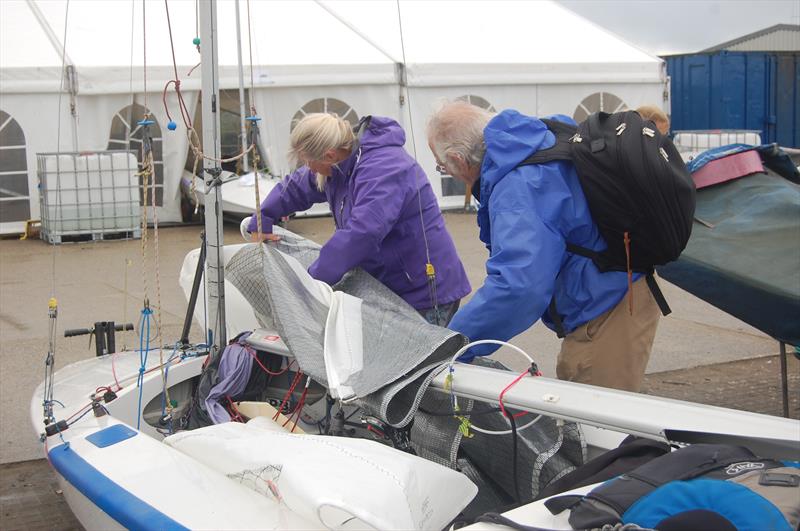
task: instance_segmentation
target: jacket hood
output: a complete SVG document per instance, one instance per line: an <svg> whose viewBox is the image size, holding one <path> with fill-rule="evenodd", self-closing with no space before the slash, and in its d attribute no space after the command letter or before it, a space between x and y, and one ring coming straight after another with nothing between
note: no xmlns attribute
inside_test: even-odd
<svg viewBox="0 0 800 531"><path fill-rule="evenodd" d="M394 120L390 118L377 116L372 116L368 126L364 131L361 137L360 144L362 151L367 151L373 148L387 146L391 145L396 146L404 146L406 139L405 133L399 124Z"/></svg>
<svg viewBox="0 0 800 531"><path fill-rule="evenodd" d="M537 118L526 116L514 110L505 110L494 117L487 125L484 130L484 138L486 149L481 169L481 197L487 197L495 185L520 163L540 149L548 148L556 142L553 134L549 132L545 124Z"/></svg>

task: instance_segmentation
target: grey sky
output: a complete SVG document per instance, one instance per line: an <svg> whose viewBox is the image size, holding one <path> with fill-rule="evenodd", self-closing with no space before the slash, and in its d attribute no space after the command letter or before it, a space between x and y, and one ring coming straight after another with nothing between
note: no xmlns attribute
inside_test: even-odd
<svg viewBox="0 0 800 531"><path fill-rule="evenodd" d="M561 4L589 20L615 33L627 41L652 54L692 53L780 23L800 24L800 0L558 0Z"/></svg>

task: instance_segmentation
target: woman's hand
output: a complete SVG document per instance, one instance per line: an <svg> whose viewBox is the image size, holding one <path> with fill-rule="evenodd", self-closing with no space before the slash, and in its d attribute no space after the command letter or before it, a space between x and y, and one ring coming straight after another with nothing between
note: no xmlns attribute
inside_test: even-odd
<svg viewBox="0 0 800 531"><path fill-rule="evenodd" d="M281 239L278 235L270 233L261 233L261 239L258 238L258 233L251 233L251 242L265 241L269 242L270 241L275 242Z"/></svg>
<svg viewBox="0 0 800 531"><path fill-rule="evenodd" d="M259 240L257 232L255 233L251 233L247 231L251 218L252 217L246 217L240 224L240 232L244 240L253 242L264 241L278 241L281 239L280 236L270 233L261 233L261 239Z"/></svg>

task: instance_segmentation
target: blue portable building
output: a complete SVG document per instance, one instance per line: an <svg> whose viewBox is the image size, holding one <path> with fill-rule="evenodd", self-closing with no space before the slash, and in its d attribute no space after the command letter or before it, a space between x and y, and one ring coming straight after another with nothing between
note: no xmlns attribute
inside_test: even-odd
<svg viewBox="0 0 800 531"><path fill-rule="evenodd" d="M796 35L787 46L775 46L779 51L739 51L760 47L752 44L756 33L698 53L666 57L667 72L670 77L671 101L671 121L673 130L724 129L738 129L761 130L764 143L776 142L786 147L800 147L800 45L795 50L794 42L800 43L800 27L789 25L789 36ZM779 25L785 34L788 25ZM774 27L757 33L763 35Z"/></svg>

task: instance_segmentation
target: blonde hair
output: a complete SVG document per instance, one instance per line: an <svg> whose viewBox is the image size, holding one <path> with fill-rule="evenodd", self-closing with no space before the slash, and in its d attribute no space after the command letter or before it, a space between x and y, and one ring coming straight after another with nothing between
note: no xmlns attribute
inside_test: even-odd
<svg viewBox="0 0 800 531"><path fill-rule="evenodd" d="M644 105L637 108L636 111L644 120L652 120L662 134L668 134L670 126L670 121L666 114L659 108L654 105Z"/></svg>
<svg viewBox="0 0 800 531"><path fill-rule="evenodd" d="M296 168L310 161L322 160L328 151L341 149L352 150L354 143L354 135L351 124L337 115L326 113L313 113L307 115L296 124L290 135L290 144L289 159ZM326 177L317 173L317 188L322 191L326 182Z"/></svg>
<svg viewBox="0 0 800 531"><path fill-rule="evenodd" d="M427 127L427 134L429 142L436 155L444 162L450 157L457 155L472 166L480 166L486 149L484 141L484 129L493 116L492 112L463 101L445 102L429 119Z"/></svg>

